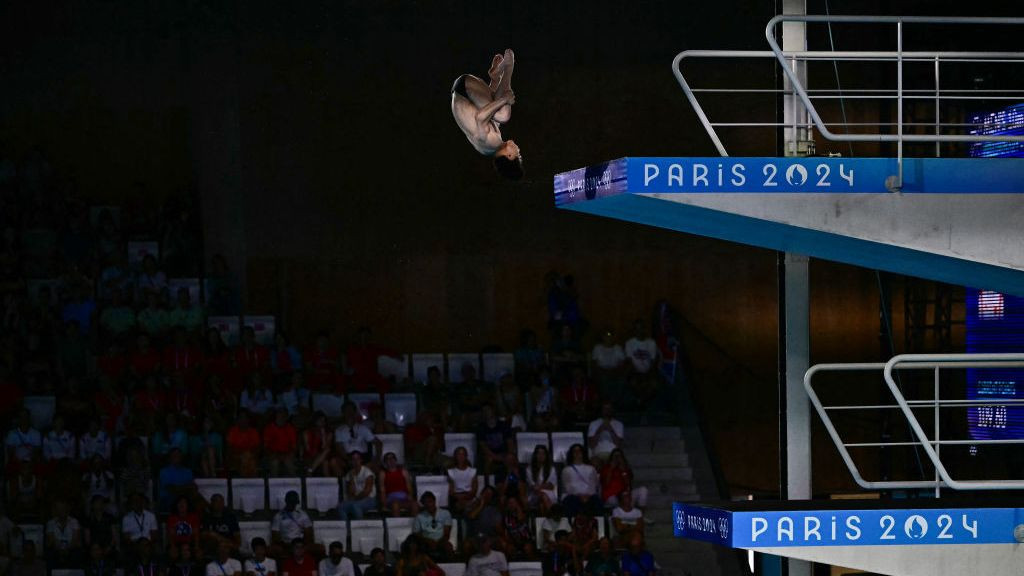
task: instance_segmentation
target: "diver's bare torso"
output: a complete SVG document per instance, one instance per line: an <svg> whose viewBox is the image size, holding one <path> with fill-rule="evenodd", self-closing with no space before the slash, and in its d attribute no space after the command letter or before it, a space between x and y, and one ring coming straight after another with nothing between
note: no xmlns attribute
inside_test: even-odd
<svg viewBox="0 0 1024 576"><path fill-rule="evenodd" d="M479 123L476 118L479 110L470 99L453 91L451 104L452 112L457 124L464 133L472 146L480 153L487 156L493 156L497 150L501 148L504 143L500 129L500 124L492 119Z"/></svg>
<svg viewBox="0 0 1024 576"><path fill-rule="evenodd" d="M512 104L516 101L510 85L514 64L514 53L507 49L504 54L496 54L488 71L489 83L473 75L465 74L457 78L452 88L451 108L454 119L473 147L483 155L492 156L499 154L511 157L513 153L510 147L503 139L500 126L510 120ZM517 146L514 155L519 155Z"/></svg>

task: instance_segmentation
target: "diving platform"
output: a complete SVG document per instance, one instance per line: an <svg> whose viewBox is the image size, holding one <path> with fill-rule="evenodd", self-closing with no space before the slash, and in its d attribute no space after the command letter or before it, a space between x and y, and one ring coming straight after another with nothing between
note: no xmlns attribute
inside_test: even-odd
<svg viewBox="0 0 1024 576"><path fill-rule="evenodd" d="M1024 563L1024 549L1017 537L1024 539L1024 509L995 502L991 504L974 502L970 507L959 507L957 501L943 500L888 501L884 500L831 500L827 501L748 501L725 503L718 505L675 503L673 507L673 528L675 536L741 549L879 573L906 576L931 576L939 574L1017 574Z"/></svg>
<svg viewBox="0 0 1024 576"><path fill-rule="evenodd" d="M902 158L902 167L896 158L789 157L627 157L558 174L554 178L554 201L559 208L897 273L1024 296L1024 158Z"/></svg>

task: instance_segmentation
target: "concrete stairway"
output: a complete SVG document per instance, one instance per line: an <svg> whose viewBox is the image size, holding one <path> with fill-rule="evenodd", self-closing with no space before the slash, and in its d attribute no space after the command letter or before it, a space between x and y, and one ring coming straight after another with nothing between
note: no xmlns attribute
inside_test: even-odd
<svg viewBox="0 0 1024 576"><path fill-rule="evenodd" d="M735 574L735 567L729 569L729 562L722 562L722 554L731 552L704 543L674 538L672 528L672 502L680 501L717 500L717 494L701 494L696 479L704 470L696 474L692 462L699 461L688 453L682 430L677 427L647 427L627 426L623 447L634 471L635 485L648 487L649 493L645 517L654 522L646 527L648 547L661 567L663 576L715 576Z"/></svg>

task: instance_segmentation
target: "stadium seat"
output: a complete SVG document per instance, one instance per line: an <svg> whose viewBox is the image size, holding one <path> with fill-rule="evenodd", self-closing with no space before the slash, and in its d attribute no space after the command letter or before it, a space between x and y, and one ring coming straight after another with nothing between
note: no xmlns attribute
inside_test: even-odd
<svg viewBox="0 0 1024 576"><path fill-rule="evenodd" d="M314 412L319 411L323 413L329 420L336 421L341 418L341 411L344 400L343 396L334 394L314 393L312 396L312 409Z"/></svg>
<svg viewBox="0 0 1024 576"><path fill-rule="evenodd" d="M466 563L439 563L438 567L444 572L445 576L464 576L466 569Z"/></svg>
<svg viewBox="0 0 1024 576"><path fill-rule="evenodd" d="M371 520L351 520L349 526L352 536L350 550L354 552L358 552L368 556L373 549L378 547L383 549L385 545L384 538L384 523L379 519Z"/></svg>
<svg viewBox="0 0 1024 576"><path fill-rule="evenodd" d="M447 372L449 376L449 381L454 382L462 382L462 368L464 364L468 363L473 366L478 377L481 373L480 366L480 356L476 353L449 353L447 356Z"/></svg>
<svg viewBox="0 0 1024 576"><path fill-rule="evenodd" d="M542 563L538 561L516 561L508 563L508 570L509 576L543 576Z"/></svg>
<svg viewBox="0 0 1024 576"><path fill-rule="evenodd" d="M327 477L323 478L315 477L307 477L305 481L307 508L317 511L322 515L337 508L339 502L340 488L338 479L334 477Z"/></svg>
<svg viewBox="0 0 1024 576"><path fill-rule="evenodd" d="M445 362L444 355L440 353L422 353L411 355L412 369L412 376L414 384L421 384L427 381L427 372L430 367L435 366L441 371L442 380L445 380Z"/></svg>
<svg viewBox="0 0 1024 576"><path fill-rule="evenodd" d="M401 551L401 545L412 532L414 518L404 517L397 518L389 517L385 519L385 524L387 535L387 552L393 552L397 554Z"/></svg>
<svg viewBox="0 0 1024 576"><path fill-rule="evenodd" d="M230 502L228 486L228 480L223 478L198 478L194 480L198 492L207 503L208 503L214 494L221 494L224 498L226 502Z"/></svg>
<svg viewBox="0 0 1024 576"><path fill-rule="evenodd" d="M271 540L271 521L239 521L240 546L239 549L243 556L251 556L252 552L250 544L253 538L260 537L270 544Z"/></svg>
<svg viewBox="0 0 1024 576"><path fill-rule="evenodd" d="M551 450L553 462L558 463L565 463L566 454L571 446L575 444L580 444L586 446L583 432L551 432Z"/></svg>
<svg viewBox="0 0 1024 576"><path fill-rule="evenodd" d="M297 477L291 478L269 478L267 482L269 506L272 511L282 510L285 505L285 497L288 491L296 491L300 496L300 501L302 494L302 479Z"/></svg>
<svg viewBox="0 0 1024 576"><path fill-rule="evenodd" d="M29 410L31 414L31 423L32 427L44 434L51 427L56 408L56 396L27 396L23 398L23 407Z"/></svg>
<svg viewBox="0 0 1024 576"><path fill-rule="evenodd" d="M416 498L418 500L424 492L430 491L436 496L437 507L447 508L449 501L449 484L447 476L437 475L419 475L415 477Z"/></svg>
<svg viewBox="0 0 1024 576"><path fill-rule="evenodd" d="M313 521L314 542L322 544L326 550L330 543L336 541L341 542L347 551L349 549L348 538L348 526L346 521L342 520L333 520L329 521Z"/></svg>
<svg viewBox="0 0 1024 576"><path fill-rule="evenodd" d="M455 449L460 446L465 447L471 464L475 464L475 455L477 443L476 437L474 433L445 433L444 438L444 453L449 456L453 456Z"/></svg>
<svg viewBox="0 0 1024 576"><path fill-rule="evenodd" d="M532 455L534 450L537 445L542 445L548 448L550 458L551 444L547 433L539 432L520 432L516 434L517 452L517 456L520 463L527 464L531 461Z"/></svg>
<svg viewBox="0 0 1024 576"><path fill-rule="evenodd" d="M404 438L402 434L380 434L376 436L382 442L381 451L381 457L389 452L393 452L395 454L399 464L405 465L405 457Z"/></svg>
<svg viewBox="0 0 1024 576"><path fill-rule="evenodd" d="M232 509L248 514L259 511L267 510L266 489L265 480L261 478L235 478L231 480Z"/></svg>
<svg viewBox="0 0 1024 576"><path fill-rule="evenodd" d="M415 394L407 393L392 393L384 395L384 411L386 419L401 428L415 421L417 416L417 402Z"/></svg>
<svg viewBox="0 0 1024 576"><path fill-rule="evenodd" d="M380 403L380 395L375 393L351 393L347 395L347 400L354 403L360 415L362 420L366 420L369 416L369 408L371 404Z"/></svg>
<svg viewBox="0 0 1024 576"><path fill-rule="evenodd" d="M486 353L481 355L482 365L482 379L487 382L496 383L503 372L509 372L514 374L515 362L513 353Z"/></svg>
<svg viewBox="0 0 1024 576"><path fill-rule="evenodd" d="M378 357L377 366L378 373L385 379L393 379L397 383L401 383L409 378L409 359L406 355L398 358L383 355Z"/></svg>

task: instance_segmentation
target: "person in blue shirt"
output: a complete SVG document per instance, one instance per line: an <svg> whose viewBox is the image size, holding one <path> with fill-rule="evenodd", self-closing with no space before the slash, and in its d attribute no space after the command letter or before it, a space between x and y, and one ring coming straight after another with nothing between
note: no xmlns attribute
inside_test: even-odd
<svg viewBox="0 0 1024 576"><path fill-rule="evenodd" d="M193 473L191 469L182 466L183 452L177 447L172 447L168 456L168 465L161 469L159 476L159 495L161 511L169 511L176 498L180 496L190 496L194 483Z"/></svg>
<svg viewBox="0 0 1024 576"><path fill-rule="evenodd" d="M634 534L630 541L629 549L622 556L621 560L623 576L656 576L657 572L657 566L652 554L645 548L643 539L640 534Z"/></svg>

